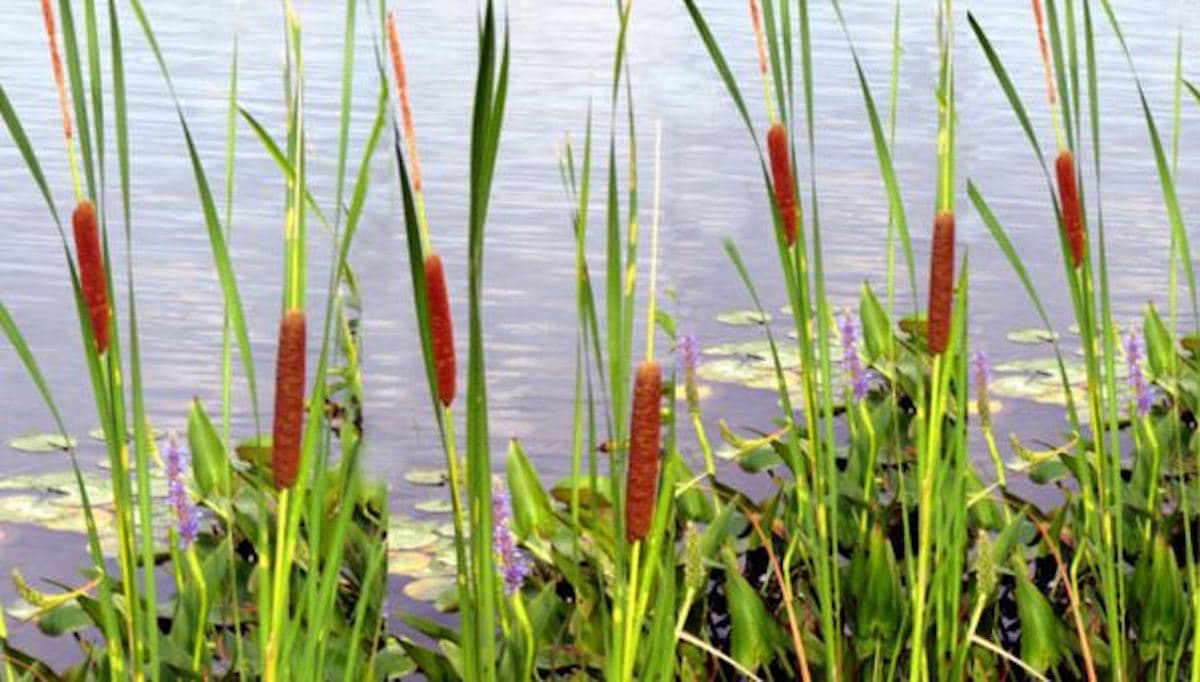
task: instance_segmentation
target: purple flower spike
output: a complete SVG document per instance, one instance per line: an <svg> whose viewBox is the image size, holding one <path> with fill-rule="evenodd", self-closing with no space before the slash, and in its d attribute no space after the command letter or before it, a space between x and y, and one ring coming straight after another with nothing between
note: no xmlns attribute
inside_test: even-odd
<svg viewBox="0 0 1200 682"><path fill-rule="evenodd" d="M855 402L863 400L868 392L869 382L866 374L863 369L857 348L858 330L853 316L849 313L845 313L839 326L841 343L843 355L843 369L851 384Z"/></svg>
<svg viewBox="0 0 1200 682"><path fill-rule="evenodd" d="M1152 399L1141 365L1142 353L1137 330L1131 330L1125 340L1126 361L1128 365L1127 383L1135 395L1136 411L1138 417L1143 418L1149 414Z"/></svg>
<svg viewBox="0 0 1200 682"><path fill-rule="evenodd" d="M187 463L187 454L179 445L176 435L172 433L168 439L166 455L166 470L168 481L168 502L175 515L178 534L181 548L187 550L196 539L199 531L199 515L184 483L184 473Z"/></svg>
<svg viewBox="0 0 1200 682"><path fill-rule="evenodd" d="M683 370L686 398L689 410L694 413L699 412L699 393L696 379L696 375L700 360L700 350L696 336L690 334L679 337L677 341L677 349L679 360Z"/></svg>
<svg viewBox="0 0 1200 682"><path fill-rule="evenodd" d="M497 480L493 492L493 521L495 528L493 539L493 550L497 557L500 571L505 584L505 593L510 596L517 592L530 572L531 566L525 554L517 547L511 526L511 505L507 489Z"/></svg>
<svg viewBox="0 0 1200 682"><path fill-rule="evenodd" d="M977 409L981 419L985 427L990 427L990 417L989 390L991 379L990 365L986 355L981 351L976 351L972 357L972 363L973 377L976 391Z"/></svg>

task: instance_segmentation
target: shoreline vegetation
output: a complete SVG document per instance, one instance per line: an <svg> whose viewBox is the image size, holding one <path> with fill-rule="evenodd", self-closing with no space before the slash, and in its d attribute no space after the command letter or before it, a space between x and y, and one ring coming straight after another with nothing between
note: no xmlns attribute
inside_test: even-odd
<svg viewBox="0 0 1200 682"><path fill-rule="evenodd" d="M44 175L40 159L61 151L33 149L14 104L0 86L0 116L62 241L108 472L84 472L38 361L56 349L31 349L0 299L0 327L60 431L23 444L66 453L72 529L88 536L88 561L72 584L12 576L20 602L0 606L0 680L469 679L739 680L1200 679L1200 435L1200 336L1194 256L1176 192L1181 106L1200 91L1182 77L1182 27L1177 38L1171 123L1154 118L1110 0L1031 0L1029 18L1046 80L1045 101L1023 101L984 26L949 0L936 2L937 182L933 207L906 206L894 167L901 8L896 2L887 92L873 88L837 0L830 0L855 72L887 201L886 278L879 292L864 282L857 310L835 310L826 292L814 105L813 33L807 0L747 0L745 29L754 35L758 82L738 83L699 0L679 1L759 156L764 231L752 244L724 243L732 279L752 308L737 317L762 338L714 349L675 325L672 296L659 296L663 129L656 125L646 174L627 52L634 2L614 3L615 42L608 99L588 108L582 146L565 140L559 168L575 246L576 304L572 420L545 426L570 431L570 475L548 487L516 439L502 456L491 448L483 294L488 218L509 90L509 28L491 0L479 0L477 66L469 137L467 298L452 300L437 247L448 235L427 217L418 142L398 23L384 1L346 0L336 175L331 197L315 197L308 186L304 29L291 0L283 1L285 125L275 132L239 105L237 41L230 57L226 150L219 173L205 166L170 77L171 45L160 44L142 0L40 0L73 192L69 239L57 195L67 179ZM135 42L155 56L191 166L224 306L220 406L191 402L185 434L160 434L148 422L138 340L136 241L123 51ZM430 573L424 531L389 513L388 484L363 471L361 298L350 254L369 190L372 158L394 154L419 346L445 471L411 472L449 493L427 508L449 514L436 555L453 577ZM1101 178L1104 159L1096 55L1099 42L1121 49L1137 88L1171 234L1166 314L1149 304L1139 329L1121 329L1113 317ZM1043 243L1060 248L1066 292L1037 291L985 189L957 173L956 59L965 50L981 51L1044 177L1050 206ZM1068 422L1057 444L1000 443L991 423L1008 378L969 342L971 256L956 243L955 224L967 211L979 216L1044 327L1033 334L1054 356L1020 365L1043 375L1029 399L1053 394ZM279 320L247 320L230 251L238 126L249 126L286 181ZM756 382L777 391L779 408L758 432L709 431L700 383L720 364L703 356L754 354ZM376 105L359 159L349 154L354 65L361 58L376 63ZM14 618L77 650L63 671L18 649L7 638ZM425 577L406 587L432 595L445 618L430 619L389 604L388 577L400 564ZM261 402L248 333L250 325L279 329L272 403ZM308 303L309 244L326 238L333 248L323 307ZM783 282L793 329L774 327L756 287L764 280ZM1059 340L1042 296L1070 297L1076 336ZM779 271L751 272L740 255L747 249L776 251ZM1008 484L1018 478L1054 491L1055 504L1034 505ZM721 477L719 459L755 480L752 494ZM1034 120L1055 126L1053 167ZM930 253L914 254L912 233L929 226ZM253 415L254 433L233 434L234 413ZM112 273L112 250L123 249L127 272ZM466 305L466 328L455 330L451 309ZM594 229L604 241L599 258L585 247ZM368 45L354 39L363 20L374 26Z"/></svg>

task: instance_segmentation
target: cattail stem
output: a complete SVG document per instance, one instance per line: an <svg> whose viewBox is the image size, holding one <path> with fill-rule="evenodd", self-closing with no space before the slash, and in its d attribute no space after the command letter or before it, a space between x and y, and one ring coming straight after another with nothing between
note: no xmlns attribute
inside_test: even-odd
<svg viewBox="0 0 1200 682"><path fill-rule="evenodd" d="M47 34L53 75L55 81L62 120L64 137L67 148L69 164L75 197L78 202L83 200L82 183L77 162L73 139L72 117L70 111L70 101L67 94L62 61L57 42L55 18L50 0L42 0L41 6L45 29Z"/></svg>
<svg viewBox="0 0 1200 682"><path fill-rule="evenodd" d="M769 157L772 174L774 193L788 247L792 246L796 243L798 217L793 170L791 165L787 132L782 123L776 122L770 127L767 140Z"/></svg>
<svg viewBox="0 0 1200 682"><path fill-rule="evenodd" d="M759 69L763 87L764 96L770 122L774 123L779 120L773 102L765 39L763 32L761 16L757 0L749 0L749 7L755 38Z"/></svg>
<svg viewBox="0 0 1200 682"><path fill-rule="evenodd" d="M1061 150L1067 148L1064 131L1058 113L1058 98L1054 80L1053 69L1046 36L1044 16L1041 5L1041 0L1031 0L1037 29L1039 50L1043 66L1047 90L1048 100L1054 125L1057 147Z"/></svg>
<svg viewBox="0 0 1200 682"><path fill-rule="evenodd" d="M652 360L654 356L656 321L656 291L658 268L658 256L661 198L661 157L662 125L661 118L656 124L655 149L655 166L653 208L651 236L651 257L646 329L647 337L647 358Z"/></svg>
<svg viewBox="0 0 1200 682"><path fill-rule="evenodd" d="M275 408L273 429L272 468L276 487L281 490L289 489L295 484L299 468L304 406L306 347L306 325L304 311L290 308L280 322L279 343L277 354Z"/></svg>
<svg viewBox="0 0 1200 682"><path fill-rule="evenodd" d="M630 442L628 457L626 494L626 538L631 543L644 539L649 530L654 511L659 465L659 452L661 429L661 412L662 378L660 365L652 359L646 359L639 367L635 383L631 415Z"/></svg>
<svg viewBox="0 0 1200 682"><path fill-rule="evenodd" d="M448 407L453 403L456 392L456 359L453 336L453 322L450 309L448 292L443 265L440 257L436 253L428 256L424 263L429 322L436 372L438 395L444 407Z"/></svg>
<svg viewBox="0 0 1200 682"><path fill-rule="evenodd" d="M1071 253L1072 267L1078 269L1083 261L1086 235L1083 228L1081 210L1076 182L1073 153L1063 148L1056 160L1056 171L1064 232Z"/></svg>
<svg viewBox="0 0 1200 682"><path fill-rule="evenodd" d="M931 353L938 355L946 350L950 332L954 279L955 235L954 213L946 211L939 211L935 219L930 270L929 300L927 316L928 324L928 346Z"/></svg>
<svg viewBox="0 0 1200 682"><path fill-rule="evenodd" d="M77 254L80 281L84 302L88 309L93 335L98 353L104 353L108 347L109 337L107 289L107 280L94 205L86 199L79 203L72 216L72 222Z"/></svg>
<svg viewBox="0 0 1200 682"><path fill-rule="evenodd" d="M394 13L389 11L387 15L387 23L388 41L394 75L396 82L406 145L408 151L413 190L416 197L418 220L421 230L423 253L431 253L428 229L422 190L423 186L420 158L416 141L414 121L405 67Z"/></svg>

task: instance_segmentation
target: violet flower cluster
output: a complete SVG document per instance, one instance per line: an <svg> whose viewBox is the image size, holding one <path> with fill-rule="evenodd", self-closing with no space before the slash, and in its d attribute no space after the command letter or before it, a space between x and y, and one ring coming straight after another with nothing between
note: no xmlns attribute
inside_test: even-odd
<svg viewBox="0 0 1200 682"><path fill-rule="evenodd" d="M1142 352L1137 330L1131 330L1125 340L1125 351L1128 368L1126 380L1135 397L1136 411L1138 417L1143 418L1147 416L1150 410L1151 402L1151 395L1141 365Z"/></svg>
<svg viewBox="0 0 1200 682"><path fill-rule="evenodd" d="M690 412L695 413L699 412L699 392L696 377L700 359L699 345L696 337L690 334L679 337L677 344L678 357L683 370L685 387L686 401Z"/></svg>
<svg viewBox="0 0 1200 682"><path fill-rule="evenodd" d="M184 481L184 473L187 467L187 454L179 445L176 435L172 433L168 439L166 451L166 470L168 482L168 503L174 514L181 548L187 550L196 539L199 529L199 514L186 488Z"/></svg>
<svg viewBox="0 0 1200 682"><path fill-rule="evenodd" d="M493 492L493 521L495 528L493 536L493 550L497 558L499 571L504 581L505 593L510 596L517 592L530 572L531 566L524 552L518 548L511 526L512 520L511 502L506 487L497 480Z"/></svg>
<svg viewBox="0 0 1200 682"><path fill-rule="evenodd" d="M858 337L858 329L853 316L849 313L845 313L842 317L839 327L840 331L840 338L843 357L842 363L843 369L851 385L855 402L861 401L867 395L869 384L868 378L863 368L857 349Z"/></svg>

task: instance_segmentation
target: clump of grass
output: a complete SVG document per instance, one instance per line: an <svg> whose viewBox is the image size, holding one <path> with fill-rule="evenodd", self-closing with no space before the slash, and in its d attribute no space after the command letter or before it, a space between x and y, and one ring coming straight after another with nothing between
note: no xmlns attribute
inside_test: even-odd
<svg viewBox="0 0 1200 682"><path fill-rule="evenodd" d="M295 484L299 468L302 439L305 383L306 347L306 316L302 310L288 309L280 320L276 367L275 404L272 445L272 468L275 484L280 490L290 488Z"/></svg>

